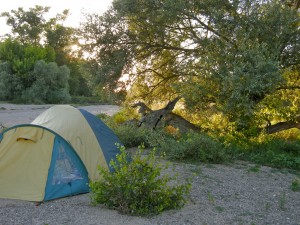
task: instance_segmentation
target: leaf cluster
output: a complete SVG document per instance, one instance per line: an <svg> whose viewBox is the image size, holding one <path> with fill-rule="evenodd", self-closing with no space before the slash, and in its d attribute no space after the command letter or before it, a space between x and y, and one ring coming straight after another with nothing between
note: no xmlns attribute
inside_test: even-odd
<svg viewBox="0 0 300 225"><path fill-rule="evenodd" d="M186 200L185 198L190 189L190 183L182 184L178 184L176 177L170 177L161 173L165 166L157 164L154 156L154 150L148 155L143 157L140 151L133 156L132 160L128 160L128 156L122 146L121 148L121 153L117 156L116 161L111 162L114 172L110 172L101 167L98 168L101 175L100 180L90 182L90 186L92 191L92 202L95 204L104 204L108 207L119 211L123 213L137 215L145 215L158 214L166 210L171 209L181 208L184 204ZM169 184L172 180L175 184L173 185Z"/></svg>

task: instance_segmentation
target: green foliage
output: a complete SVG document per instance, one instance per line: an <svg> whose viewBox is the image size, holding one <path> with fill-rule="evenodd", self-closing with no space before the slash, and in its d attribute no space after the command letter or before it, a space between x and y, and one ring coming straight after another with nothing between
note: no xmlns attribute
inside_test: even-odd
<svg viewBox="0 0 300 225"><path fill-rule="evenodd" d="M70 77L69 81L70 93L73 96L86 96L91 97L93 93L90 83L88 80L88 76L85 68L86 66L85 62L84 62L80 60L72 59L72 61L67 63L68 67L70 70ZM95 97L94 103L104 102L99 98L101 97Z"/></svg>
<svg viewBox="0 0 300 225"><path fill-rule="evenodd" d="M120 125L122 126L117 126L113 127L114 131L120 139L123 144L127 147L134 147L138 146L142 143L144 143L144 145L148 147L151 146L149 142L149 136L153 135L152 134L152 133L149 129L143 128L139 128L138 131L136 126L126 125Z"/></svg>
<svg viewBox="0 0 300 225"><path fill-rule="evenodd" d="M196 162L217 163L224 163L235 160L244 160L260 165L264 165L279 168L287 168L296 170L300 170L300 143L297 135L294 133L295 139L285 139L284 136L274 135L272 136L263 134L251 136L247 136L240 132L223 131L223 134L219 132L211 133L198 133L192 132L184 134L173 134L164 129L158 129L154 130L143 127L137 128L136 124L134 125L116 124L116 118L106 117L105 121L114 131L126 147L135 147L143 143L148 147L155 147L161 155L163 155L170 159ZM123 122L125 114L121 113Z"/></svg>
<svg viewBox="0 0 300 225"><path fill-rule="evenodd" d="M245 154L245 158L257 163L261 164L275 167L280 168L287 168L299 170L300 168L300 162L299 141L290 142L280 139L272 139L263 143L257 142L252 144L250 148Z"/></svg>
<svg viewBox="0 0 300 225"><path fill-rule="evenodd" d="M14 74L8 62L2 63L0 65L0 100L7 100L30 103L35 103L39 104L44 103L62 103L69 102L71 98L68 91L68 85L69 69L65 66L59 67L54 63L47 63L43 61L37 61L34 67L34 70L29 73L30 80L31 85L29 85L29 82L25 82L21 77L16 74Z"/></svg>
<svg viewBox="0 0 300 225"><path fill-rule="evenodd" d="M300 179L294 179L292 182L290 187L292 191L299 192L300 192Z"/></svg>
<svg viewBox="0 0 300 225"><path fill-rule="evenodd" d="M35 8L30 8L30 10L28 11L24 11L21 7L16 10L11 10L11 13L7 12L4 12L0 15L7 18L7 25L13 26L12 27L12 32L16 35L17 35L19 40L23 43L27 42L28 43L35 43L35 44L39 43L41 37L40 36L44 28L45 24L45 20L43 17L44 14L48 12L50 8L49 7L35 6Z"/></svg>
<svg viewBox="0 0 300 225"><path fill-rule="evenodd" d="M229 160L230 158L229 154L221 143L207 135L203 133L197 133L191 132L184 135L178 139L176 137L166 136L165 141L160 143L160 147L158 147L159 151L163 152L166 156L172 159L181 160L188 160L204 162L209 163L223 163Z"/></svg>
<svg viewBox="0 0 300 225"><path fill-rule="evenodd" d="M135 147L143 143L147 147L155 147L160 154L164 155L168 158L176 160L182 160L197 161L213 163L218 163L227 162L232 157L223 144L204 133L196 133L192 132L179 136L171 134L162 129L163 130L158 129L154 130L148 128L142 127L139 128L135 125L119 125L115 123L116 118L106 118L105 121L114 131L120 139L123 144L127 147Z"/></svg>
<svg viewBox="0 0 300 225"><path fill-rule="evenodd" d="M31 44L38 45L42 41L47 30L55 26L59 21L63 21L67 18L68 14L68 10L63 10L62 14L58 14L53 18L45 19L45 14L49 13L50 7L45 7L36 5L34 8L30 8L27 11L20 7L16 10L11 10L11 12L2 12L0 16L6 18L6 24L11 27L11 31L14 36L16 40L20 41L23 44L28 43L26 44Z"/></svg>
<svg viewBox="0 0 300 225"><path fill-rule="evenodd" d="M219 140L211 137L206 134L201 134L192 133L178 137L167 134L163 131L149 131L148 129L140 128L137 131L137 128L132 126L117 126L117 128L112 127L125 146L132 147L138 146L141 143L145 143L146 146L156 147L159 153L170 159L196 162L217 163L224 163L235 160L245 160L257 164L257 166L262 165L278 168L285 168L297 170L300 170L300 164L299 141L288 141L280 139L275 139L263 142L257 139L254 139L250 141L246 139L242 140L239 137L227 139L221 138ZM252 169L255 170L256 166Z"/></svg>
<svg viewBox="0 0 300 225"><path fill-rule="evenodd" d="M114 114L112 118L115 123L118 124L122 124L126 122L127 121L132 120L139 119L139 115L135 112L137 111L131 107L127 105L125 105L115 114Z"/></svg>
<svg viewBox="0 0 300 225"><path fill-rule="evenodd" d="M11 34L7 34L7 38L0 45L0 62L8 62L10 66L12 76L17 76L21 79L22 87L22 94L18 93L18 98L12 96L11 99L15 101L16 99L21 102L23 101L39 103L46 102L65 102L68 98L69 92L73 95L80 95L90 96L92 93L89 85L87 81L87 73L83 67L85 60L80 59L81 53L73 51L72 47L79 44L74 28L67 27L63 26L63 23L70 13L66 10L52 18L46 16L51 7L36 6L27 10L20 7L16 10L11 10L11 12L5 12L1 13L1 17L5 17L7 23L11 28ZM68 80L70 87L54 91L52 96L45 100L44 96L33 101L34 96L41 91L41 87L35 86L42 84L37 79L33 71L38 60L42 60L48 63L52 62L56 62L58 66L68 65L70 70ZM45 89L49 89L46 85ZM49 91L44 91L49 93Z"/></svg>
<svg viewBox="0 0 300 225"><path fill-rule="evenodd" d="M78 44L78 40L75 36L75 29L70 27L66 27L62 25L58 24L56 24L51 26L46 29L46 46L48 46L54 49L56 54L55 62L60 66L63 65L70 64L70 57L72 49L71 48L72 45Z"/></svg>
<svg viewBox="0 0 300 225"><path fill-rule="evenodd" d="M3 62L5 63L0 63L0 100L6 100L4 101L16 99L20 97L24 87L21 80L17 75L13 74L12 73L11 68L8 62Z"/></svg>
<svg viewBox="0 0 300 225"><path fill-rule="evenodd" d="M255 137L248 138L241 134L230 135L228 134L221 137L217 137L222 144L223 142L225 147L232 157L236 159L245 160L252 162L259 165L264 165L273 167L278 168L287 168L296 170L300 170L300 154L299 150L300 148L299 143L300 145L299 139L292 140L286 139L277 135L272 136L263 134L261 134Z"/></svg>
<svg viewBox="0 0 300 225"><path fill-rule="evenodd" d="M133 115L127 115L127 110L121 110L119 115L119 113L111 117L106 115L98 115L116 134L124 145L129 148L132 147L138 147L142 142L144 146L149 147L156 147L163 141L166 134L165 132L158 130L153 130L143 127L137 127L138 121L136 120L132 120L132 124L127 123L129 122L121 123L125 121L124 120L128 121L126 118L129 116L131 119Z"/></svg>
<svg viewBox="0 0 300 225"><path fill-rule="evenodd" d="M29 44L25 45L20 43L20 42L9 39L6 39L4 42L0 43L0 61L9 63L13 74L16 74L22 78L24 83L30 83L30 79L29 74L34 68L35 63L39 60L43 60L47 62L52 62L55 58L55 51L51 48L43 47L36 45L31 45Z"/></svg>
<svg viewBox="0 0 300 225"><path fill-rule="evenodd" d="M249 172L257 173L260 172L260 166L258 165L256 165L251 167L248 169L248 173Z"/></svg>
<svg viewBox="0 0 300 225"><path fill-rule="evenodd" d="M275 122L281 119L292 119L299 115L299 65L300 61L299 26L299 13L295 7L291 7L276 0L265 1L249 0L228 1L216 0L191 1L181 0L175 1L165 0L156 1L134 0L115 0L112 9L102 16L92 15L87 15L87 21L82 28L84 38L91 44L84 47L95 54L100 67L98 75L113 80L115 85L122 74L128 74L132 82L131 89L129 94L130 100L142 99L149 103L155 99L166 100L175 95L182 95L185 100L185 109L203 119L215 115L221 115L227 120L234 124L236 129L245 130L263 126L268 122Z"/></svg>
<svg viewBox="0 0 300 225"><path fill-rule="evenodd" d="M35 65L34 71L32 75L35 81L33 83L31 87L27 89L23 92L22 99L27 102L40 103L62 103L69 102L71 98L68 92L68 85L69 69L65 66L58 67L54 62L48 64L43 61L38 61Z"/></svg>
<svg viewBox="0 0 300 225"><path fill-rule="evenodd" d="M95 56L91 62L89 66L90 73L94 75L95 83L99 85L98 95L101 96L111 97L110 95L114 93L116 88L124 90L125 86L120 86L121 82L119 80L124 72L127 70L126 66L126 62L131 60L130 57L130 50L125 48L120 48L116 47L120 37L125 37L124 42L128 38L121 33L125 31L124 24L118 24L118 19L111 15L108 11L105 17L94 14L92 15L86 15L86 23L81 27L80 31L83 39L88 41L85 43L97 43L97 48L94 48L92 45L88 44L83 45L82 47L84 51ZM113 31L108 30L103 32L98 29L101 27L110 27ZM97 32L96 36L93 35ZM120 34L121 36L117 35Z"/></svg>
<svg viewBox="0 0 300 225"><path fill-rule="evenodd" d="M189 183L183 184L178 184L177 178L162 174L163 169L167 167L155 163L154 150L144 158L142 156L140 151L134 155L131 161L129 160L124 148L121 146L121 153L117 156L117 160L111 162L114 172L110 172L99 166L99 170L101 177L99 181L90 182L90 185L92 193L92 202L95 204L105 204L107 207L115 209L123 213L137 215L145 215L158 214L166 210L180 208L184 205L186 196L189 192L191 186ZM172 180L177 185L169 185Z"/></svg>
<svg viewBox="0 0 300 225"><path fill-rule="evenodd" d="M110 120L110 116L104 113L100 113L102 114L98 114L97 117L102 120L108 122L106 121Z"/></svg>

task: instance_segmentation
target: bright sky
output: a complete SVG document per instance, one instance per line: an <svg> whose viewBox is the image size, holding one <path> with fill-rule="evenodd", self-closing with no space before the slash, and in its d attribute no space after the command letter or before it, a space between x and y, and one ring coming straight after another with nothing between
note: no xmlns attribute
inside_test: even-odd
<svg viewBox="0 0 300 225"><path fill-rule="evenodd" d="M77 27L82 20L83 16L81 12L94 13L102 14L104 12L111 6L112 0L0 0L0 12L10 12L11 10L15 10L22 6L24 10L32 9L35 5L46 6L51 7L49 13L46 14L52 17L58 13L62 13L64 9L69 9L70 15L64 24L64 25L68 26ZM10 28L6 24L6 19L0 16L0 37L6 33L10 32Z"/></svg>

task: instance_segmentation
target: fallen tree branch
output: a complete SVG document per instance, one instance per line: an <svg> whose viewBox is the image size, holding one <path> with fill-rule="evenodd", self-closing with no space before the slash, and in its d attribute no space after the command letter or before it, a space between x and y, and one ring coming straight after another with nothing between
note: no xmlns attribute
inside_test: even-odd
<svg viewBox="0 0 300 225"><path fill-rule="evenodd" d="M270 125L265 128L265 132L268 134L271 134L276 133L281 131L290 129L295 128L296 128L300 129L300 116L298 116L295 120L291 121L280 122L272 125Z"/></svg>
<svg viewBox="0 0 300 225"><path fill-rule="evenodd" d="M139 102L131 106L135 108L140 107L138 111L142 116L142 117L138 125L138 127L143 126L141 125L148 127L152 129L156 129L158 127L164 127L170 125L178 129L182 132L186 132L189 130L199 131L199 128L194 125L180 116L173 113L172 111L174 108L176 104L180 99L182 97L178 97L173 100L169 102L168 103L164 108L157 110L152 110L142 102Z"/></svg>

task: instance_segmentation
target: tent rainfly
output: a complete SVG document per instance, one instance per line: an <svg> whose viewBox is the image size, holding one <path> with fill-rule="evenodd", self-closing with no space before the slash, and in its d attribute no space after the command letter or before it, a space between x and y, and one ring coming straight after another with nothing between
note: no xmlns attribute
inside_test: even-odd
<svg viewBox="0 0 300 225"><path fill-rule="evenodd" d="M100 176L97 169L99 165L110 170L109 162L114 159L119 152L116 143L122 144L117 137L102 121L92 114L83 109L79 109L66 105L58 105L50 108L37 117L31 124L22 124L11 127L3 131L0 135L0 198L17 199L40 202L73 195L89 192L89 188L88 184L89 180L96 180Z"/></svg>

